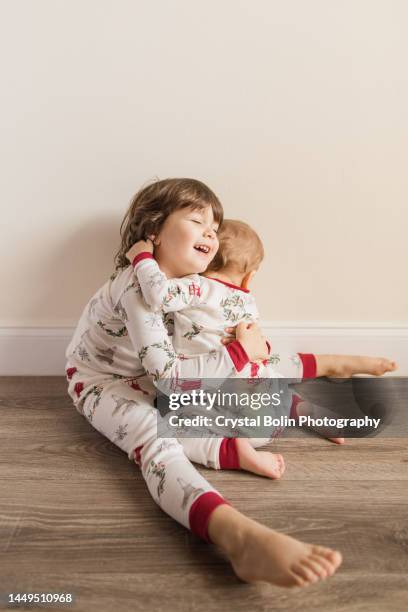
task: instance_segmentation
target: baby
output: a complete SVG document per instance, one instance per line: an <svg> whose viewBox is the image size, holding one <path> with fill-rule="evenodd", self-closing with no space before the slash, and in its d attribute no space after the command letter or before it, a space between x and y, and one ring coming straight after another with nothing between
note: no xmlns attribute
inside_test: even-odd
<svg viewBox="0 0 408 612"><path fill-rule="evenodd" d="M138 241L125 255L133 266L145 301L160 320L172 313L174 318L173 346L177 353L187 358L200 354L208 354L209 359L216 352L221 342L227 343L235 339L235 326L259 322L259 315L254 296L250 293L249 286L264 257L263 245L257 233L247 224L240 220L223 220L217 236L220 247L204 273L169 279L160 269L153 256L155 236L151 236L149 241ZM348 377L356 373L365 373L379 375L396 368L395 363L383 358L336 355L317 355L300 353L292 355L271 354L268 342L269 357L261 362L247 362L235 376L251 379L258 378L262 379L282 377L293 379L311 378L319 376ZM234 442L239 460L239 467L272 478L279 478L284 470L283 457L271 453L255 451L254 447L266 442L254 443L254 439L236 438ZM202 236L194 248L205 257L213 246L208 238ZM292 405L292 416L303 413L299 398L295 396ZM343 438L331 438L334 442L343 443ZM230 334L230 340L221 338L226 332ZM180 382L180 390L188 389Z"/></svg>
<svg viewBox="0 0 408 612"><path fill-rule="evenodd" d="M172 338L173 344L178 354L189 357L204 353L213 354L219 347L220 341L226 332L234 333L234 326L240 323L253 323L259 321L259 314L254 297L249 290L249 283L264 257L263 246L258 236L247 224L240 221L225 220L218 234L219 250L203 274L193 274L180 278L168 280L153 257L153 242L140 241L133 246L126 255L134 268L145 300L152 310L164 316L168 313L173 313L174 330ZM243 367L239 373L241 378L260 377L263 373L266 377L283 376L295 378L315 377L316 359L313 355L291 355L287 363L283 363L278 354L269 354L269 358L261 363L267 370L258 363L252 362ZM204 239L195 248L206 255L210 248ZM279 366L279 373L271 366Z"/></svg>

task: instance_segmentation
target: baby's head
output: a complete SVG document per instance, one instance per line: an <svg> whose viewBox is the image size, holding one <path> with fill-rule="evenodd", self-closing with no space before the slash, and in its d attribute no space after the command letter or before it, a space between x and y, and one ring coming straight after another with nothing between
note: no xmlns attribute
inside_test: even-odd
<svg viewBox="0 0 408 612"><path fill-rule="evenodd" d="M246 278L248 283L248 279L256 272L264 257L264 250L261 240L256 232L246 223L240 220L224 219L224 220L218 232L219 248L214 258L207 268L205 274L209 277L212 272L217 272L232 276L239 279L240 286Z"/></svg>

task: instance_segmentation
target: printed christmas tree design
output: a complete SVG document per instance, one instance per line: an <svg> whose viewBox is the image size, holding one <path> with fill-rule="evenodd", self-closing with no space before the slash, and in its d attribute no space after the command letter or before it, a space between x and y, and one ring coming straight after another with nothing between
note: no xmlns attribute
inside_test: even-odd
<svg viewBox="0 0 408 612"><path fill-rule="evenodd" d="M158 453L166 449L168 449L174 447L178 445L178 442L175 440L168 439L170 440L162 440L162 441L158 447L157 450Z"/></svg>
<svg viewBox="0 0 408 612"><path fill-rule="evenodd" d="M73 354L77 353L79 357L82 361L86 361L91 362L90 357L85 347L84 340L85 336L89 333L90 329L86 329L81 336L79 344L74 348Z"/></svg>
<svg viewBox="0 0 408 612"><path fill-rule="evenodd" d="M128 433L126 430L126 429L128 426L127 422L125 425L119 425L119 426L115 432L115 436L113 440L113 442L123 440Z"/></svg>
<svg viewBox="0 0 408 612"><path fill-rule="evenodd" d="M145 323L149 325L150 328L163 328L163 322L162 318L159 314L153 313L152 313L145 319Z"/></svg>
<svg viewBox="0 0 408 612"><path fill-rule="evenodd" d="M204 488L198 488L194 487L191 483L188 483L183 479L178 476L177 480L183 490L184 495L183 500L181 504L181 509L185 509L191 497L193 501L199 494L204 493Z"/></svg>
<svg viewBox="0 0 408 612"><path fill-rule="evenodd" d="M147 475L151 473L160 479L157 488L157 492L159 500L161 495L164 491L164 486L166 475L165 465L163 462L155 463L154 460L151 460Z"/></svg>
<svg viewBox="0 0 408 612"><path fill-rule="evenodd" d="M191 340L201 332L204 328L204 327L194 322L192 322L192 328L191 330L182 335L189 340Z"/></svg>
<svg viewBox="0 0 408 612"><path fill-rule="evenodd" d="M158 287L162 287L166 281L168 279L167 278L162 272L158 271L149 276L149 278L148 285L152 288L156 286Z"/></svg>
<svg viewBox="0 0 408 612"><path fill-rule="evenodd" d="M115 307L114 306L113 310L118 316L121 321L126 322L128 321L128 319L126 311L123 306L120 300L119 300Z"/></svg>
<svg viewBox="0 0 408 612"><path fill-rule="evenodd" d="M215 349L211 349L208 354L206 359L207 363L212 360L215 359L216 361L217 357L217 351Z"/></svg>
<svg viewBox="0 0 408 612"><path fill-rule="evenodd" d="M82 344L81 344L77 347L77 351L78 355L82 361L90 361L89 353L87 351L84 345Z"/></svg>
<svg viewBox="0 0 408 612"><path fill-rule="evenodd" d="M101 348L99 347L95 347L97 352L95 356L99 361L104 362L110 365L112 365L114 361L114 353L118 347L114 346L113 347L106 349Z"/></svg>
<svg viewBox="0 0 408 612"><path fill-rule="evenodd" d="M112 397L115 403L115 406L112 412L112 417L116 416L121 411L123 416L132 409L136 405L140 405L137 400L129 400L128 398L124 398L113 394Z"/></svg>
<svg viewBox="0 0 408 612"><path fill-rule="evenodd" d="M105 323L104 324L101 320L97 320L97 325L103 329L109 336L118 337L123 337L128 335L128 332L126 326L124 326L118 329L119 330L114 330L107 327Z"/></svg>

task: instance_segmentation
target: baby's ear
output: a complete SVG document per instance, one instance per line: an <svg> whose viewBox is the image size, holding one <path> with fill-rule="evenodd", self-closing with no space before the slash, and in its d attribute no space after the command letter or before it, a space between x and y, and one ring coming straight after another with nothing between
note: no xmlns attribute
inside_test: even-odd
<svg viewBox="0 0 408 612"><path fill-rule="evenodd" d="M241 283L241 287L244 289L249 289L249 285L252 279L255 274L256 270L252 270L245 275Z"/></svg>

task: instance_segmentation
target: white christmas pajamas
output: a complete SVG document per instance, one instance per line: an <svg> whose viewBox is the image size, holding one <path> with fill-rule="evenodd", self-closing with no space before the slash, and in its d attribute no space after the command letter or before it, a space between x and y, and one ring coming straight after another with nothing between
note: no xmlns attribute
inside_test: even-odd
<svg viewBox="0 0 408 612"><path fill-rule="evenodd" d="M219 505L229 502L198 473L187 457L186 451L194 461L200 460L205 466L209 456L208 440L201 440L202 453L188 447L192 445L187 438L185 450L178 439L157 438L157 411L154 407L157 384L166 377L173 380L206 378L223 379L242 370L249 360L238 340L208 356L204 354L191 358L180 357L174 350L162 317L148 307L142 297L140 287L134 275L133 267L129 266L113 275L94 295L84 308L70 343L66 350L66 374L68 382L68 392L76 408L94 427L122 450L139 465L151 495L164 511L199 536L208 540L207 525L212 511ZM220 466L222 439L213 466ZM228 453L228 440L224 445L224 453Z"/></svg>

